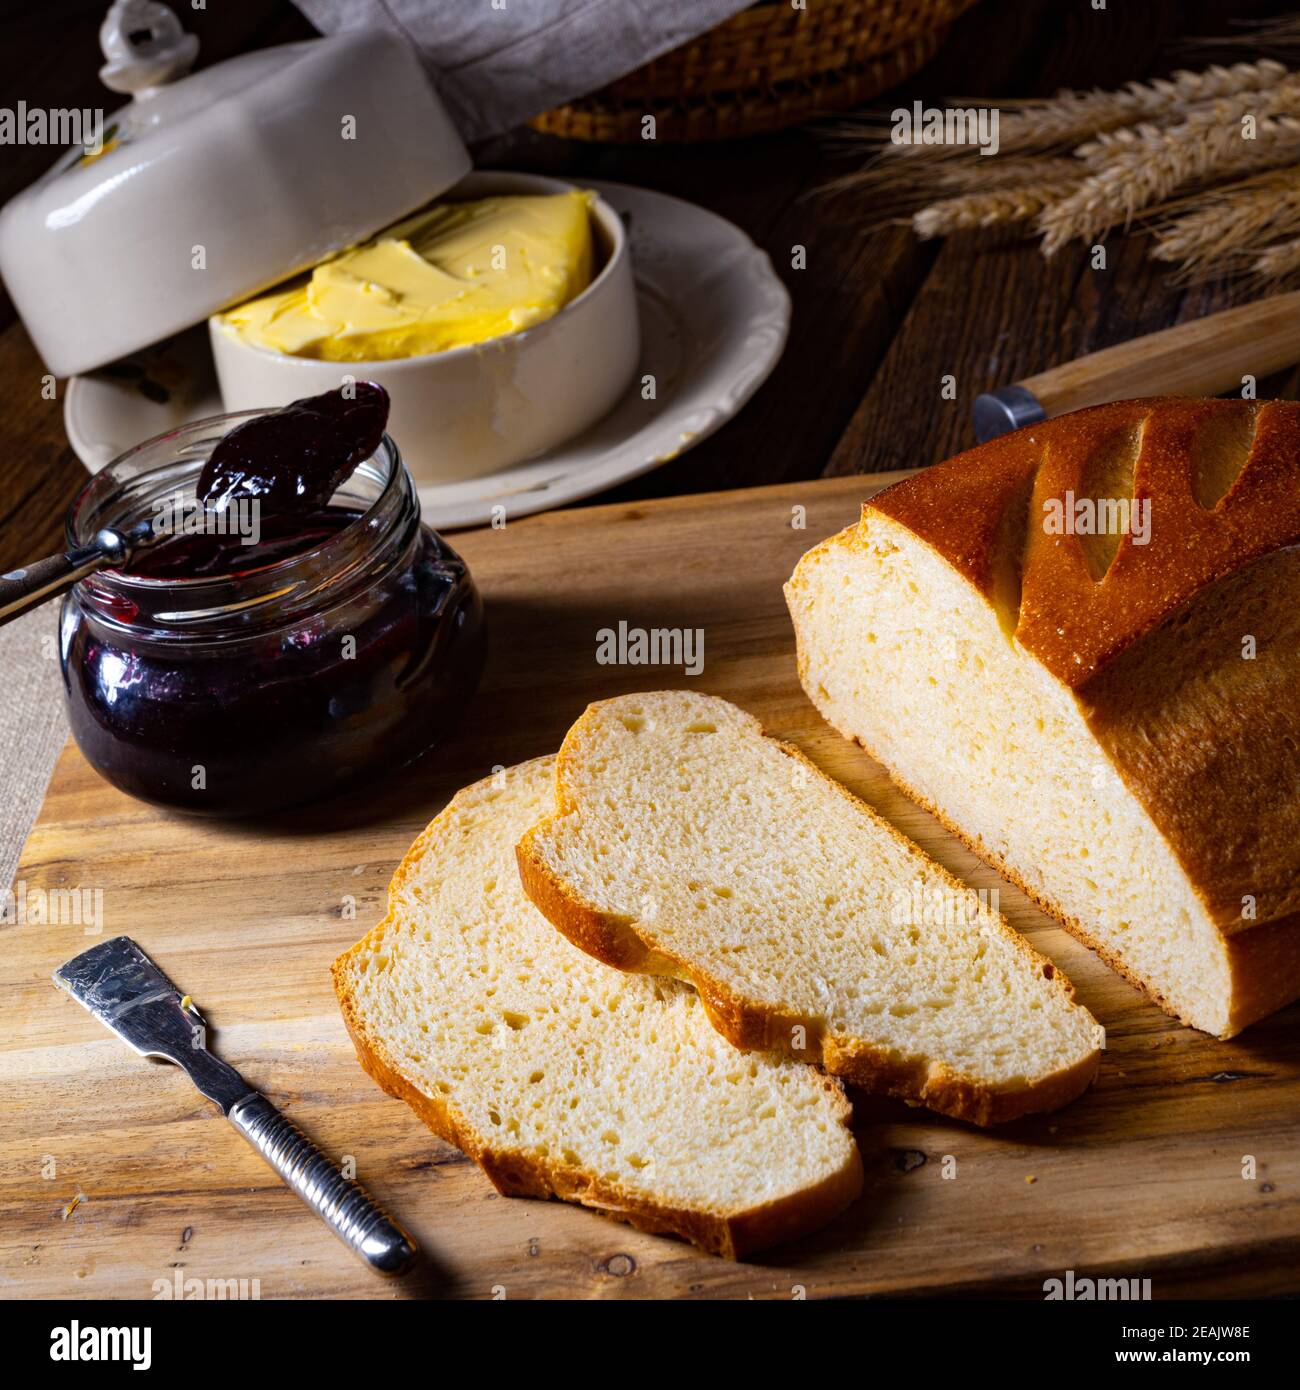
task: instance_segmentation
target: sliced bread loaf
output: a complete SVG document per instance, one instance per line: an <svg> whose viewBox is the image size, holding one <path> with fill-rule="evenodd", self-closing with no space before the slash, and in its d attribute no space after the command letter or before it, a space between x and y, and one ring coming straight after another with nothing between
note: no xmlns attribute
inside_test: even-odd
<svg viewBox="0 0 1300 1390"><path fill-rule="evenodd" d="M871 498L856 525L809 551L786 586L805 691L827 720L881 761L904 789L1175 1016L1225 1038L1300 995L1300 404L1156 398L1096 407L1018 431L935 466Z"/></svg>
<svg viewBox="0 0 1300 1390"><path fill-rule="evenodd" d="M517 854L525 891L564 935L600 960L622 969L680 978L696 986L716 1027L736 1045L811 1060L856 1084L985 1125L1061 1105L1085 1089L1096 1071L1101 1032L1062 976L974 894L795 749L765 736L757 719L720 698L659 691L591 705L566 736L557 765L557 809L522 837Z"/></svg>
<svg viewBox="0 0 1300 1390"><path fill-rule="evenodd" d="M861 1165L841 1087L809 1066L741 1054L711 1029L695 992L675 982L624 975L598 963L562 939L522 895L513 852L520 834L554 808L554 760L541 758L460 792L414 844L392 879L387 917L333 965L335 988L363 1066L387 1092L408 1102L432 1130L473 1157L500 1192L509 1195L565 1198L606 1212L645 1230L673 1232L713 1252L733 1257L814 1229L846 1207L861 1191Z"/></svg>

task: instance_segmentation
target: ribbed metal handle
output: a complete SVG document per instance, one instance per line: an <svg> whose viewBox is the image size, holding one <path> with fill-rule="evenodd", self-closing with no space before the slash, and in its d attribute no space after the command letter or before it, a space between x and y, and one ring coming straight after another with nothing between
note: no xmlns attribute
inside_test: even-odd
<svg viewBox="0 0 1300 1390"><path fill-rule="evenodd" d="M414 1241L375 1204L362 1187L351 1181L264 1096L255 1095L233 1106L227 1117L287 1183L355 1251L380 1273L397 1274L408 1268L418 1251Z"/></svg>

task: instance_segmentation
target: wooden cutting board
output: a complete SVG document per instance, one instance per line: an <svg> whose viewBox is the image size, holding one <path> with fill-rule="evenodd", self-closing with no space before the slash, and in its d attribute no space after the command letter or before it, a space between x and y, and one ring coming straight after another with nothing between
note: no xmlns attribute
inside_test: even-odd
<svg viewBox="0 0 1300 1390"><path fill-rule="evenodd" d="M0 1267L4 1296L149 1297L184 1280L256 1280L260 1297L458 1295L479 1298L677 1296L776 1297L1021 1291L1040 1298L1049 1277L1151 1277L1154 1294L1280 1292L1300 1287L1300 1009L1293 1008L1222 1044L1167 1019L891 787L881 768L823 724L799 688L781 584L807 546L853 520L862 497L891 478L853 478L556 513L456 537L488 600L492 652L482 689L460 733L429 761L330 815L285 815L268 825L220 825L170 816L111 790L70 747L62 755L18 874L27 889L102 888L104 934L130 933L204 1010L219 1050L335 1157L353 1156L360 1179L418 1236L430 1263L396 1284L372 1276L294 1198L176 1069L139 1060L49 982L54 966L94 943L81 926L5 926L0 1037ZM385 1097L358 1067L335 1005L327 965L382 915L388 877L409 843L459 785L553 748L589 699L661 686L693 686L745 705L976 887L998 888L1009 920L1063 967L1110 1035L1098 1082L1070 1108L987 1133L893 1102L857 1097L856 1126L868 1177L863 1199L825 1231L748 1263L732 1264L568 1205L500 1198L473 1164L429 1134L402 1103ZM704 673L597 664L597 631L618 625L704 629Z"/></svg>

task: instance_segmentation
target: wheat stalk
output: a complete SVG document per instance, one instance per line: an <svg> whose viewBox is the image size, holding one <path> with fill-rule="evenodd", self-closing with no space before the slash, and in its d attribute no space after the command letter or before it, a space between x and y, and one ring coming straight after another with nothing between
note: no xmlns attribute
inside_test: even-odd
<svg viewBox="0 0 1300 1390"><path fill-rule="evenodd" d="M1079 182L1078 172L1068 176L956 196L929 204L916 212L911 220L914 231L920 239L929 239L965 229L982 228L1028 221Z"/></svg>
<svg viewBox="0 0 1300 1390"><path fill-rule="evenodd" d="M1278 237L1300 232L1300 170L1295 167L1258 175L1181 200L1191 210L1156 223L1152 258L1182 265L1181 279L1196 278L1203 270L1229 268L1232 262L1256 254Z"/></svg>
<svg viewBox="0 0 1300 1390"><path fill-rule="evenodd" d="M1261 251L1251 267L1251 275L1260 286L1274 286L1300 276L1300 238L1295 238Z"/></svg>
<svg viewBox="0 0 1300 1390"><path fill-rule="evenodd" d="M1076 147L1074 155L1093 165L1103 164L1119 154L1132 152L1139 157L1158 152L1168 141L1191 140L1196 128L1240 126L1246 117L1260 118L1277 115L1300 114L1300 75L1291 75L1265 92L1243 92L1191 104L1172 114L1177 118L1164 122L1146 122L1116 130L1098 132L1094 138Z"/></svg>
<svg viewBox="0 0 1300 1390"><path fill-rule="evenodd" d="M1251 63L1238 63L1229 67L1213 66L1203 72L1179 71L1172 78L1130 83L1118 91L1062 92L1052 99L1001 103L1005 113L999 123L1000 149L1013 152L1067 148L1106 132L1210 100L1267 89L1285 77L1288 70L1279 62L1266 59Z"/></svg>
<svg viewBox="0 0 1300 1390"><path fill-rule="evenodd" d="M1201 51L1237 47L1247 47L1255 51L1268 50L1287 52L1300 48L1300 15L1290 15L1274 20L1245 20L1235 21L1248 32L1224 36L1185 39L1174 46L1184 51Z"/></svg>
<svg viewBox="0 0 1300 1390"><path fill-rule="evenodd" d="M1001 102L998 157L982 157L971 146L881 144L867 166L831 186L870 190L876 215L906 212L917 237L927 239L966 229L1035 222L1047 257L1073 238L1092 239L1108 228L1140 218L1155 230L1152 258L1181 267L1182 278L1226 269L1269 281L1300 277L1300 76L1270 58L1128 84L1118 91L1061 92L1054 98ZM1270 26L1267 38L1277 47L1300 46L1300 16ZM841 133L861 143L862 125Z"/></svg>
<svg viewBox="0 0 1300 1390"><path fill-rule="evenodd" d="M999 157L977 157L961 162L952 161L909 170L909 179L873 181L870 186L873 215L883 218L901 213L911 213L924 205L973 190L982 193L1024 185L1054 184L1060 190L1077 181L1087 172L1078 160L1043 156ZM862 190L866 185L855 176L826 185L824 192L833 192L849 186Z"/></svg>
<svg viewBox="0 0 1300 1390"><path fill-rule="evenodd" d="M930 172L930 182L937 188L986 190L992 188L1005 188L1020 184L1053 182L1058 183L1080 179L1087 173L1078 160L1069 157L1031 156L999 156L980 158L941 167Z"/></svg>
<svg viewBox="0 0 1300 1390"><path fill-rule="evenodd" d="M1210 68L1202 72L1179 71L1170 78L1130 83L1119 91L1060 92L1055 98L1007 99L999 103L999 151L1016 155L1062 150L1102 132L1160 116L1185 106L1225 96L1268 89L1288 74L1280 62L1266 59ZM893 144L887 137L892 121L888 115L878 114L826 128L827 139L855 146L865 141L879 147L867 168L836 182L838 186L906 173L917 163L944 163L971 155L970 147L941 144ZM949 107L988 106L987 99L950 99Z"/></svg>
<svg viewBox="0 0 1300 1390"><path fill-rule="evenodd" d="M1258 119L1255 140L1245 140L1237 124L1214 126L1193 122L1149 131L1129 148L1110 151L1109 158L1063 198L1046 207L1037 219L1045 255L1051 256L1072 238L1089 240L1111 226L1130 223L1135 214L1156 204L1180 188L1243 172L1293 162L1300 153L1300 118L1280 115Z"/></svg>

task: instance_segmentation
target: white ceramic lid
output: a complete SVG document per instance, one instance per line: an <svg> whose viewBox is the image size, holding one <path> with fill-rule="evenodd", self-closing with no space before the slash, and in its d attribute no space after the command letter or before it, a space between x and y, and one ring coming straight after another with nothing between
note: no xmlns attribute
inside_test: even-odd
<svg viewBox="0 0 1300 1390"><path fill-rule="evenodd" d="M167 7L149 0L115 0L101 31L104 83L134 98L104 120L103 153L68 150L49 172L0 209L0 275L49 371L62 378L85 372L169 336L371 234L456 184L471 168L470 156L408 44L386 31L356 32L257 51L184 77L198 46Z"/></svg>

